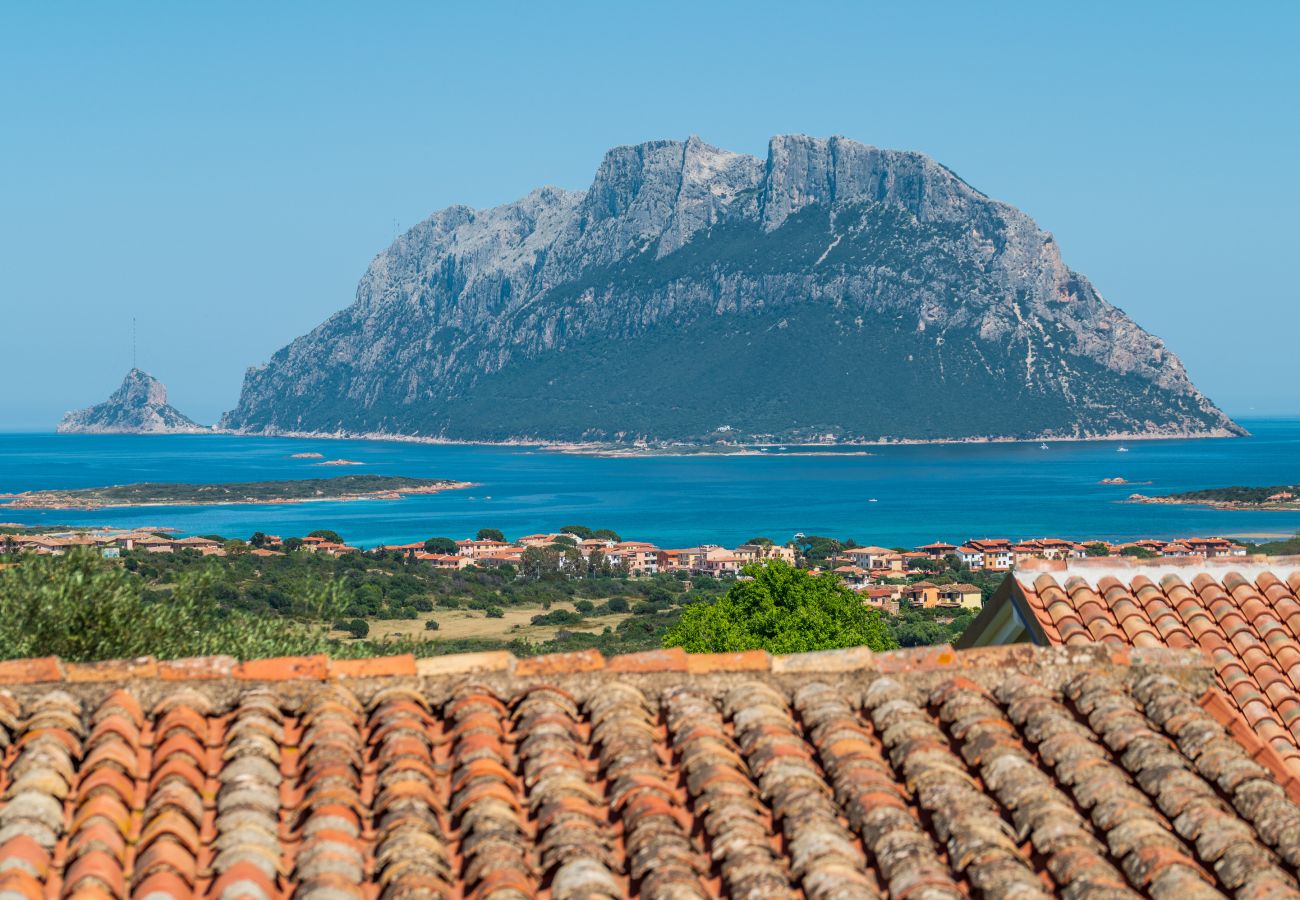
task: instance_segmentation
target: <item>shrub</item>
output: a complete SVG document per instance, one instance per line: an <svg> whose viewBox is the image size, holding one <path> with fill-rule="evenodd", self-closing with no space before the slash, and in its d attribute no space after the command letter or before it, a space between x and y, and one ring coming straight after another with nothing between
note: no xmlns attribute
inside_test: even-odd
<svg viewBox="0 0 1300 900"><path fill-rule="evenodd" d="M430 619L425 622L424 628L428 631L436 631L440 629L440 624L436 620Z"/></svg>
<svg viewBox="0 0 1300 900"><path fill-rule="evenodd" d="M438 606L450 609L455 609L461 607L461 602L457 597L444 596L437 599L437 604Z"/></svg>
<svg viewBox="0 0 1300 900"><path fill-rule="evenodd" d="M621 596L617 596L609 599L606 605L611 613L627 613L630 607L627 599Z"/></svg>
<svg viewBox="0 0 1300 900"><path fill-rule="evenodd" d="M575 601L574 606L577 611L578 612L584 615L589 615L593 613L595 609L595 605L592 601L585 599Z"/></svg>
<svg viewBox="0 0 1300 900"><path fill-rule="evenodd" d="M414 609L420 612L431 612L434 608L433 600L423 597L413 599L411 604Z"/></svg>
<svg viewBox="0 0 1300 900"><path fill-rule="evenodd" d="M221 608L212 597L213 569L182 576L165 602L146 597L139 578L88 550L79 550L60 556L27 558L16 568L0 571L0 658L20 658L55 655L70 661L91 661L152 655L163 659L224 654L241 659L326 652L330 644L320 628L308 629L296 623ZM331 622L338 612L330 610L323 621Z"/></svg>
<svg viewBox="0 0 1300 900"><path fill-rule="evenodd" d="M485 616L488 618L499 619L504 617L504 610L498 606L490 606L485 609Z"/></svg>
<svg viewBox="0 0 1300 900"><path fill-rule="evenodd" d="M369 625L363 619L353 619L346 623L346 629L353 639L361 639L366 638L369 634Z"/></svg>

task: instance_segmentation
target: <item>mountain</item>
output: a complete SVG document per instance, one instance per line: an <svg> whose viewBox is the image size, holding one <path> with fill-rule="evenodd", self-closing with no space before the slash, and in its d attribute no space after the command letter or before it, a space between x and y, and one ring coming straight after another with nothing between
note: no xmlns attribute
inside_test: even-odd
<svg viewBox="0 0 1300 900"><path fill-rule="evenodd" d="M166 390L161 382L136 367L127 373L121 385L104 403L66 414L56 430L60 433L127 433L131 434L202 433L212 430L196 423L168 404Z"/></svg>
<svg viewBox="0 0 1300 900"><path fill-rule="evenodd" d="M1176 356L1063 264L1057 243L1020 210L990 199L923 154L879 149L837 137L777 136L765 160L712 147L698 140L653 142L609 150L585 193L542 187L516 202L485 210L451 206L410 229L374 260L360 282L354 303L247 373L238 406L223 417L221 427L242 432L382 433L473 440L836 440L1082 437L1128 434L1222 436L1244 433L1194 387Z"/></svg>

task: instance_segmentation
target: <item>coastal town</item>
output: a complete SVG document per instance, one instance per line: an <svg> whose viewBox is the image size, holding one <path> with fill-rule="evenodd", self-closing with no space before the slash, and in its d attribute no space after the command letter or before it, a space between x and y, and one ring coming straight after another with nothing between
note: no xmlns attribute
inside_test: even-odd
<svg viewBox="0 0 1300 900"><path fill-rule="evenodd" d="M474 538L440 538L364 549L350 545L328 530L298 538L256 533L247 542L208 536L178 536L166 529L136 531L108 529L0 534L0 554L61 555L74 548L91 548L107 558L118 558L124 552L159 554L189 552L208 557L243 552L254 557L278 557L297 552L336 557L357 554L400 556L439 570L498 569L523 577L530 565L550 564L556 571L599 568L635 579L663 574L727 579L739 577L747 565L777 560L809 570L811 574L832 573L870 605L893 613L902 608L980 610L987 594L980 586L952 579L939 584L926 579L938 571L998 576L1039 562L1111 557L1153 560L1194 559L1214 560L1248 556L1251 548L1225 537L1190 537L1173 540L1145 539L1120 543L1097 540L973 538L957 544L937 541L911 549L870 546L800 535L783 544L760 538L730 548L711 543L684 548L663 548L649 542L623 539L612 533L598 535L574 525L574 531L529 534L510 540L494 529L482 529Z"/></svg>

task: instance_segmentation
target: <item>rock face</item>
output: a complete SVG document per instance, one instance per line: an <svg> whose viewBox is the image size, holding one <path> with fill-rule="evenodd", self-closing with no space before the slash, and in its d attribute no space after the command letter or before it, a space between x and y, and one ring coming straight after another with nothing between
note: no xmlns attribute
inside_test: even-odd
<svg viewBox="0 0 1300 900"><path fill-rule="evenodd" d="M248 372L239 403L220 426L246 432L383 433L476 440L839 440L1080 437L1119 435L1229 435L1243 432L1192 385L1178 358L1064 265L1054 239L1020 211L987 197L922 154L878 149L836 137L778 136L764 160L715 148L696 139L654 142L610 150L585 193L542 187L517 202L484 211L451 206L411 229L375 259L359 284L355 303Z"/></svg>
<svg viewBox="0 0 1300 900"><path fill-rule="evenodd" d="M141 434L186 433L202 433L212 430L196 423L168 404L164 384L138 368L133 368L127 374L121 386L104 403L66 414L56 430L60 433Z"/></svg>

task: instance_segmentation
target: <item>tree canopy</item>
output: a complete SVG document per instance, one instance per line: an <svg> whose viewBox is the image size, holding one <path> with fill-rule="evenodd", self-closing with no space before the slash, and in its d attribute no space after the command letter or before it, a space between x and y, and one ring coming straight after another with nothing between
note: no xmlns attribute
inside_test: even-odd
<svg viewBox="0 0 1300 900"><path fill-rule="evenodd" d="M737 581L717 603L689 605L664 637L664 647L681 647L689 652L734 652L760 648L780 654L866 645L877 652L897 646L879 612L864 605L863 601L831 574L815 576L778 560L762 564L751 564L742 571L749 578Z"/></svg>
<svg viewBox="0 0 1300 900"><path fill-rule="evenodd" d="M455 554L458 550L458 546L455 540L447 537L431 537L424 542L424 546L425 552L441 554Z"/></svg>
<svg viewBox="0 0 1300 900"><path fill-rule="evenodd" d="M329 542L336 543L343 543L343 539L336 531L328 529L319 529L311 532L308 536L322 539Z"/></svg>
<svg viewBox="0 0 1300 900"><path fill-rule="evenodd" d="M498 529L485 527L478 530L476 536L476 540L483 541L490 541L505 542L505 537L502 531Z"/></svg>

